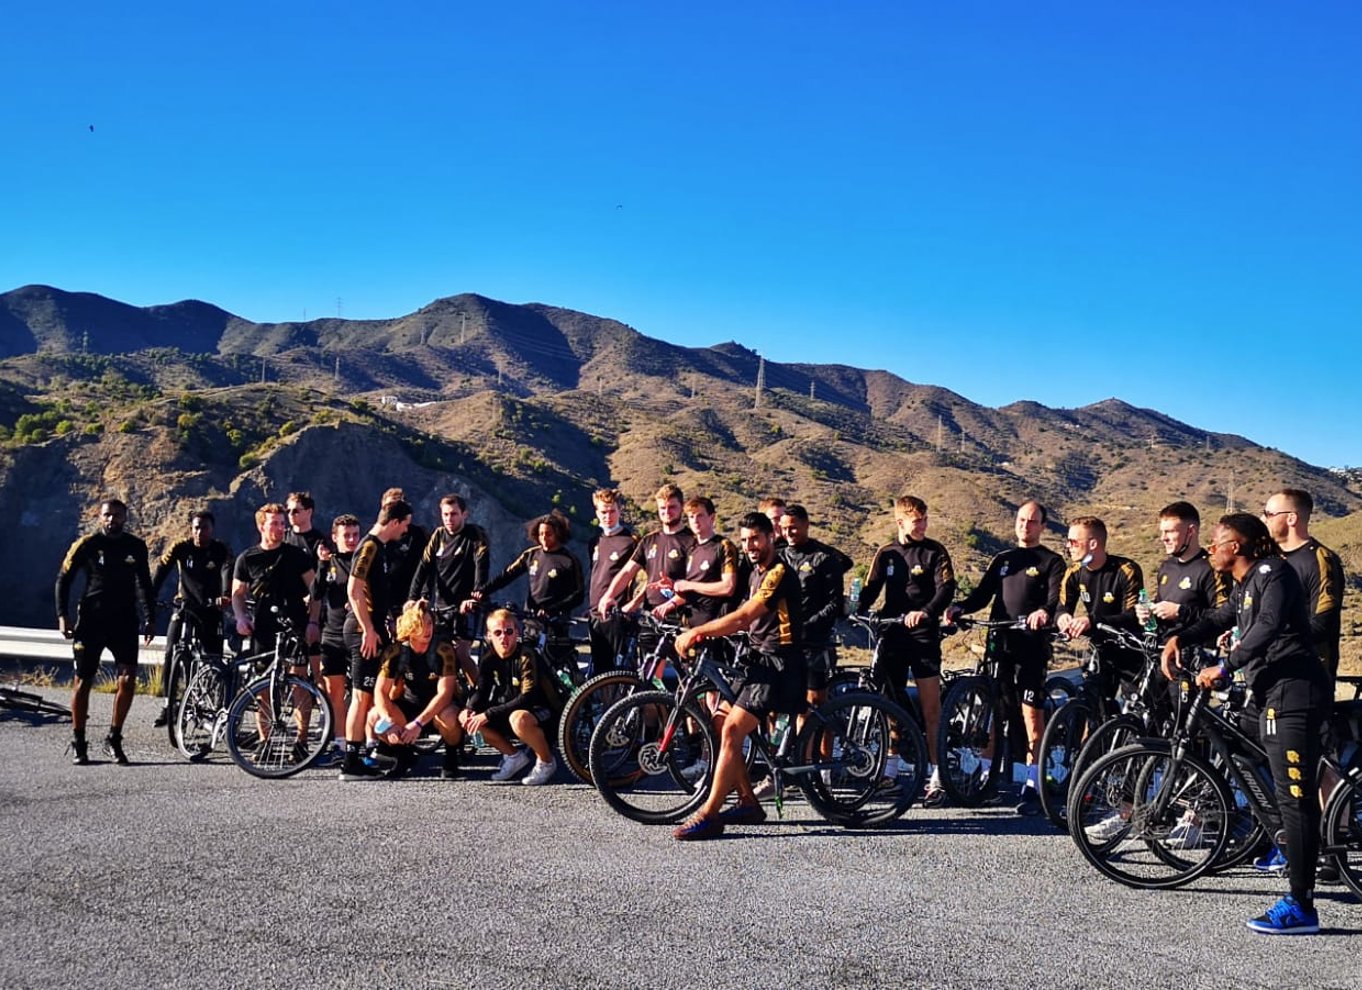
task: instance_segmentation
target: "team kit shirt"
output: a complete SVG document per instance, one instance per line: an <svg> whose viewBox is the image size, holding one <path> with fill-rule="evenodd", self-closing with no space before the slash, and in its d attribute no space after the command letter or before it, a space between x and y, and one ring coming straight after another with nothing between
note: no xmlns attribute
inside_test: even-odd
<svg viewBox="0 0 1362 990"><path fill-rule="evenodd" d="M344 644L344 628L349 609L347 590L354 554L337 552L321 565L314 578L312 598L321 604L321 642L338 647Z"/></svg>
<svg viewBox="0 0 1362 990"><path fill-rule="evenodd" d="M627 527L621 526L613 533L597 533L588 544L588 551L591 564L591 572L588 591L588 602L591 610L595 612L600 601L616 575L630 561L639 542L638 537Z"/></svg>
<svg viewBox="0 0 1362 990"><path fill-rule="evenodd" d="M1188 626L1207 612L1220 607L1228 600L1232 583L1229 575L1216 572L1210 565L1207 551L1202 547L1191 559L1185 562L1171 556L1165 558L1156 571L1154 602L1165 601L1177 604L1180 608L1177 619L1170 622L1158 620L1160 640L1166 639L1180 628Z"/></svg>
<svg viewBox="0 0 1362 990"><path fill-rule="evenodd" d="M795 573L801 588L801 610L804 620L804 645L811 647L823 647L831 641L834 625L843 612L843 574L853 566L853 562L841 552L814 539L805 539L798 547L788 544L781 552L781 557Z"/></svg>
<svg viewBox="0 0 1362 990"><path fill-rule="evenodd" d="M456 532L451 534L442 526L433 533L425 545L411 581L407 596L411 600L426 599L439 608L454 607L469 599L474 591L482 589L487 582L489 571L489 545L486 532L477 525L466 523Z"/></svg>
<svg viewBox="0 0 1362 990"><path fill-rule="evenodd" d="M938 620L953 599L957 585L950 556L943 545L932 539L889 544L879 549L873 561L861 596L861 608L868 609L883 591L885 603L880 613L887 618L900 617L915 611L925 611L930 620L913 629L904 629L905 634L920 640L935 640L939 638Z"/></svg>
<svg viewBox="0 0 1362 990"><path fill-rule="evenodd" d="M1057 553L1043 546L1030 547L1014 547L994 557L976 588L956 605L965 613L975 612L991 599L990 621L1020 620L1042 608L1053 622L1058 613L1060 595L1066 569L1063 558ZM1008 645L1048 653L1048 632L1043 630L1021 630L1005 629Z"/></svg>
<svg viewBox="0 0 1362 990"><path fill-rule="evenodd" d="M202 547L196 546L192 539L183 539L171 545L159 559L152 580L153 593L158 592L173 570L178 570L179 582L178 594L186 603L201 612L216 608L215 602L226 594L233 560L230 550L222 541L214 539Z"/></svg>
<svg viewBox="0 0 1362 990"><path fill-rule="evenodd" d="M798 653L803 643L802 591L794 569L778 558L768 569L754 568L749 581L748 598L761 603L767 611L748 627L748 636L753 647L758 653L788 656Z"/></svg>
<svg viewBox="0 0 1362 990"><path fill-rule="evenodd" d="M72 544L60 568L55 588L56 614L59 619L67 618L71 585L77 574L83 573L86 579L78 610L78 621L136 628L139 605L143 626L152 622L152 589L147 546L142 540L125 532L113 536L98 532L80 538Z"/></svg>
<svg viewBox="0 0 1362 990"><path fill-rule="evenodd" d="M654 590L651 586L665 576L674 582L685 578L688 557L695 544L695 537L688 529L669 534L659 530L649 534L640 540L631 559L642 568L649 587L645 593L645 604L651 609L667 601L660 589Z"/></svg>
<svg viewBox="0 0 1362 990"><path fill-rule="evenodd" d="M284 542L307 552L316 565L321 563L320 552L323 547L330 552L336 551L334 545L328 536L322 531L315 527L303 533L290 530L284 535Z"/></svg>
<svg viewBox="0 0 1362 990"><path fill-rule="evenodd" d="M412 522L402 536L383 545L383 551L386 557L386 572L388 584L384 598L386 608L384 614L390 613L395 616L401 609L421 561L423 551L430 539L430 534L423 528Z"/></svg>
<svg viewBox="0 0 1362 990"><path fill-rule="evenodd" d="M738 551L733 542L716 534L703 543L696 541L687 558L684 580L706 583L720 581L723 575L738 573ZM726 613L732 601L732 596L712 596L686 592L685 601L690 610L689 624L693 627L712 620Z"/></svg>
<svg viewBox="0 0 1362 990"><path fill-rule="evenodd" d="M529 578L525 606L528 611L541 611L551 616L564 616L583 601L585 593L581 566L574 554L563 548L548 551L537 545L527 549L500 574L485 586L484 593L490 594L509 584L523 574Z"/></svg>
<svg viewBox="0 0 1362 990"><path fill-rule="evenodd" d="M233 577L247 585L247 597L255 601L255 621L257 626L273 627L269 606L276 606L296 622L301 623L305 616L305 599L310 590L309 577L315 568L311 557L304 551L286 542L270 551L258 545L244 551L236 560Z"/></svg>
<svg viewBox="0 0 1362 990"><path fill-rule="evenodd" d="M556 678L548 671L533 649L521 643L510 657L503 659L492 649L485 649L479 659L477 685L469 698L468 707L470 711L484 714L494 722L504 723L515 710L545 710L556 714L562 710L563 700L558 691Z"/></svg>
<svg viewBox="0 0 1362 990"><path fill-rule="evenodd" d="M389 678L403 685L403 696L399 702L405 707L425 706L438 692L440 680L445 677L455 677L455 702L461 701L462 693L458 677L460 670L458 655L453 645L446 641L440 641L423 654L417 654L408 646L388 651L381 666L381 676Z"/></svg>
<svg viewBox="0 0 1362 990"><path fill-rule="evenodd" d="M1331 679L1336 676L1339 663L1341 628L1341 610L1344 585L1344 576L1340 557L1311 537L1301 546L1291 551L1284 552L1283 556L1296 572L1306 592L1310 615L1313 644Z"/></svg>
<svg viewBox="0 0 1362 990"><path fill-rule="evenodd" d="M1134 611L1144 584L1140 567L1133 560L1109 554L1102 566L1094 571L1080 562L1071 564L1064 576L1059 603L1060 612L1075 616L1077 607L1081 602L1093 625L1092 639L1097 642L1102 638L1095 625L1101 623L1136 632L1140 627Z"/></svg>
<svg viewBox="0 0 1362 990"><path fill-rule="evenodd" d="M352 560L350 574L352 578L365 584L369 595L371 623L378 633L381 643L386 645L391 639L386 622L389 610L391 584L389 571L390 559L384 551L384 544L378 537L371 533L365 536L356 549ZM351 611L344 625L345 639L356 648L362 639L362 628L356 615Z"/></svg>

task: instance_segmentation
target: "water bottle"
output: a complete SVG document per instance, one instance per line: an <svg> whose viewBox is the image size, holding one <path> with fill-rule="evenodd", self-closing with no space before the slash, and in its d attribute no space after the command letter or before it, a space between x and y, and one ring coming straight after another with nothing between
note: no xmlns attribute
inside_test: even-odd
<svg viewBox="0 0 1362 990"><path fill-rule="evenodd" d="M848 601L849 611L853 613L858 610L863 586L862 580L858 577L854 577L851 583Z"/></svg>
<svg viewBox="0 0 1362 990"><path fill-rule="evenodd" d="M1143 625L1144 632L1153 634L1157 632L1157 621L1151 610ZM1151 604L1147 589L1141 588L1139 592L1138 599L1139 604L1147 607Z"/></svg>

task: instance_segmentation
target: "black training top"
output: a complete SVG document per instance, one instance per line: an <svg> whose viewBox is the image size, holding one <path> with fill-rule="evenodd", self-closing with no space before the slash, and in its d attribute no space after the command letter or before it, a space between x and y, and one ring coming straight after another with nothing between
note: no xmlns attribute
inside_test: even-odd
<svg viewBox="0 0 1362 990"><path fill-rule="evenodd" d="M390 558L385 552L385 545L374 533L368 533L361 541L357 547L352 560L350 574L351 578L364 583L368 591L371 623L385 643L388 639L386 622L391 602L390 593L393 586L389 574ZM348 634L358 636L362 628L353 609L344 626Z"/></svg>
<svg viewBox="0 0 1362 990"><path fill-rule="evenodd" d="M1170 622L1158 620L1160 640L1167 638L1180 628L1185 628L1206 612L1222 606L1229 598L1232 581L1227 574L1218 573L1210 565L1207 550L1200 548L1190 560L1184 562L1173 556L1166 557L1156 570L1154 602L1164 601L1176 603L1179 607L1178 619Z"/></svg>
<svg viewBox="0 0 1362 990"><path fill-rule="evenodd" d="M387 576L388 586L385 593L386 611L400 612L421 560L424 548L428 545L430 534L423 528L412 522L402 536L384 545L384 552L387 559Z"/></svg>
<svg viewBox="0 0 1362 990"><path fill-rule="evenodd" d="M349 613L348 594L348 584L354 552L346 553L336 552L325 562L320 565L315 576L311 593L313 599L321 604L321 640L333 645L341 645L344 641L344 624Z"/></svg>
<svg viewBox="0 0 1362 990"><path fill-rule="evenodd" d="M510 658L502 659L491 646L484 647L479 661L477 685L468 700L468 710L483 713L493 720L505 720L513 711L546 708L555 713L562 711L563 702L556 680L533 648L521 642Z"/></svg>
<svg viewBox="0 0 1362 990"><path fill-rule="evenodd" d="M885 602L880 614L887 618L900 617L915 611L925 611L932 620L908 631L909 635L922 639L936 638L941 634L936 622L953 600L957 585L950 556L942 544L929 538L919 541L897 542L882 547L875 555L860 600L860 610L869 611L883 589Z"/></svg>
<svg viewBox="0 0 1362 990"><path fill-rule="evenodd" d="M159 559L152 581L153 595L157 594L173 569L178 569L179 595L188 605L203 610L215 607L214 601L228 594L233 558L230 550L224 542L214 538L202 547L196 546L192 539L185 538L172 544Z"/></svg>
<svg viewBox="0 0 1362 990"><path fill-rule="evenodd" d="M588 602L591 609L595 610L615 576L630 560L639 541L637 536L627 527L622 527L612 534L598 533L588 542L588 550L591 567Z"/></svg>
<svg viewBox="0 0 1362 990"><path fill-rule="evenodd" d="M1344 588L1344 575L1341 561L1337 554L1310 537L1302 546L1282 554L1298 575L1306 591L1310 613L1313 643L1331 678L1336 675L1339 662L1341 627L1341 611Z"/></svg>
<svg viewBox="0 0 1362 990"><path fill-rule="evenodd" d="M766 571L754 567L749 584L748 598L762 603L767 611L748 627L749 638L756 651L764 653L788 653L802 646L804 625L801 611L802 593L798 578L789 564L778 557Z"/></svg>
<svg viewBox="0 0 1362 990"><path fill-rule="evenodd" d="M1100 642L1102 638L1095 628L1099 622L1136 632L1141 629L1135 611L1143 581L1141 569L1134 561L1114 555L1108 555L1102 566L1094 571L1080 562L1071 563L1063 578L1059 603L1060 612L1074 616L1080 601L1093 625L1093 641Z"/></svg>
<svg viewBox="0 0 1362 990"><path fill-rule="evenodd" d="M724 574L733 574L737 591L738 550L730 540L715 534L710 539L702 543L697 540L688 555L684 580L706 583L711 583L721 580ZM703 595L688 591L682 596L690 610L690 625L697 626L727 613L733 600L733 595L719 596Z"/></svg>
<svg viewBox="0 0 1362 990"><path fill-rule="evenodd" d="M79 538L71 546L61 565L55 586L55 606L58 619L68 618L71 583L78 572L84 572L86 580L79 607L80 616L104 621L135 623L134 608L139 605L144 626L152 621L151 605L154 600L146 544L140 539L125 532L112 537L100 531Z"/></svg>
<svg viewBox="0 0 1362 990"><path fill-rule="evenodd" d="M1241 634L1238 644L1221 663L1231 670L1243 670L1246 682L1259 702L1272 685L1285 678L1298 678L1327 684L1327 675L1312 645L1309 610L1306 592L1294 570L1284 559L1272 557L1256 561L1242 581L1236 583L1228 601L1182 631L1179 638L1189 644L1204 643L1237 625Z"/></svg>
<svg viewBox="0 0 1362 990"><path fill-rule="evenodd" d="M994 621L1021 619L1042 608L1047 612L1052 623L1058 613L1060 593L1065 574L1064 559L1051 549L1040 545L1033 547L1014 547L995 556L975 589L956 604L965 613L976 612L992 599L989 620Z"/></svg>
<svg viewBox="0 0 1362 990"><path fill-rule="evenodd" d="M314 527L305 533L298 533L290 529L285 535L284 542L303 550L309 554L315 563L320 563L319 547L324 547L330 552L335 553L335 546L326 533Z"/></svg>
<svg viewBox="0 0 1362 990"><path fill-rule="evenodd" d="M648 584L652 585L665 575L673 581L684 579L687 559L695 543L694 535L687 528L671 534L657 530L643 537L637 545L631 559L643 569ZM645 594L645 603L650 609L667 600L660 591L649 588Z"/></svg>
<svg viewBox="0 0 1362 990"><path fill-rule="evenodd" d="M555 617L567 615L584 600L584 587L581 566L576 557L564 547L549 552L537 544L528 548L483 588L484 594L489 595L512 582L523 574L528 575L528 585L524 607L529 611L540 611Z"/></svg>
<svg viewBox="0 0 1362 990"><path fill-rule="evenodd" d="M486 584L489 568L489 544L485 531L477 525L466 523L455 533L451 534L442 526L436 529L426 543L406 594L410 600L426 599L438 607L458 606Z"/></svg>
<svg viewBox="0 0 1362 990"><path fill-rule="evenodd" d="M806 646L823 647L830 641L835 623L842 613L844 600L843 576L853 565L851 559L839 551L817 540L808 538L797 547L788 543L781 552L782 559L794 570L801 587L801 608L804 625L804 641Z"/></svg>

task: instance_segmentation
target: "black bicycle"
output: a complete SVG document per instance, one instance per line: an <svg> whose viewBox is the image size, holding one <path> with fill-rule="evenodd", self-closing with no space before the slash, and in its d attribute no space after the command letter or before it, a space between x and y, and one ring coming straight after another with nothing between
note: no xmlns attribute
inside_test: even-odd
<svg viewBox="0 0 1362 990"><path fill-rule="evenodd" d="M309 669L306 650L289 617L276 609L274 614L277 630L274 650L239 659L247 669L263 669L262 675L248 683L235 697L228 709L225 730L226 745L234 764L257 777L278 778L290 776L316 763L331 742L332 716L327 695L307 678L290 673L293 668Z"/></svg>
<svg viewBox="0 0 1362 990"><path fill-rule="evenodd" d="M21 690L17 684L13 686L0 686L0 709L54 718L71 718L71 713L69 707L49 700L36 693Z"/></svg>
<svg viewBox="0 0 1362 990"><path fill-rule="evenodd" d="M925 783L926 749L922 732L909 714L877 693L849 692L807 712L798 730L787 716L776 718L774 727L761 722L749 739L758 756L771 766L777 812L782 812L787 779L795 782L813 808L827 820L849 827L874 827L895 820L909 807ZM595 786L612 809L633 820L649 824L676 823L699 808L709 791L719 747L713 716L702 697L713 692L732 705L737 697L708 640L701 644L694 664L687 667L675 692L641 691L619 701L603 714L590 743L590 770Z"/></svg>
<svg viewBox="0 0 1362 990"><path fill-rule="evenodd" d="M192 612L184 598L176 597L170 607L172 611L171 628L178 628L177 638L172 646L165 687L166 707L166 728L170 745L175 748L181 748L177 718L188 688L205 660L211 657L221 662L222 656L206 654L202 642L199 616ZM221 609L214 608L213 612L221 624Z"/></svg>

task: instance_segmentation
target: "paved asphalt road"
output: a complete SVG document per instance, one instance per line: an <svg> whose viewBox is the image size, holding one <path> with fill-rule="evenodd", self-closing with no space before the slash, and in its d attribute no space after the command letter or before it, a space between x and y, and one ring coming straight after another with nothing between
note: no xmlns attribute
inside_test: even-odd
<svg viewBox="0 0 1362 990"><path fill-rule="evenodd" d="M1139 892L1100 879L1049 825L998 808L979 812L912 810L895 829L858 834L827 826L797 803L782 822L737 831L721 841L682 846L665 829L640 827L615 816L590 789L564 782L540 789L488 783L491 763L475 766L467 781L443 782L430 775L395 783L343 784L321 769L282 783L254 780L227 763L188 766L150 728L154 702L137 699L126 745L135 765L71 767L64 755L68 726L0 713L0 877L0 987L519 987L870 986L1022 988L1356 988L1362 980L1362 908L1340 888L1325 888L1319 906L1328 933L1304 940L1255 936L1242 925L1278 895L1280 882L1241 871L1173 892ZM109 716L110 697L96 695L90 732L95 752Z"/></svg>

